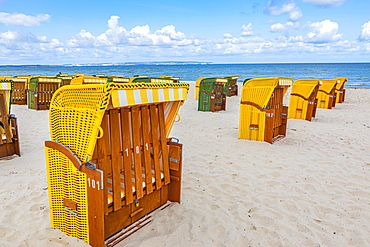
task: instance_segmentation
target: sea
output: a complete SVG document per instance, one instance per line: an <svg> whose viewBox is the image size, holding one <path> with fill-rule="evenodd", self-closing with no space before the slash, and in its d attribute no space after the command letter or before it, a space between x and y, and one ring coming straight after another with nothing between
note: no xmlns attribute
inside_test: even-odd
<svg viewBox="0 0 370 247"><path fill-rule="evenodd" d="M8 66L4 65L0 66L0 75L22 76L23 75L56 75L59 73L72 75L77 74L93 75L102 74L106 76L117 75L123 75L126 77L131 77L137 75L146 75L150 77L157 77L167 75L172 75L176 77L180 77L180 81L195 81L199 78L206 77L215 77L238 76L238 83L243 83L244 79L270 77L286 77L293 78L294 80L306 78L328 79L333 78L349 78L344 87L351 88L370 88L370 63L275 63L253 64L188 64L145 64L123 65L92 65L86 66L60 65L56 66L52 65L26 65Z"/></svg>

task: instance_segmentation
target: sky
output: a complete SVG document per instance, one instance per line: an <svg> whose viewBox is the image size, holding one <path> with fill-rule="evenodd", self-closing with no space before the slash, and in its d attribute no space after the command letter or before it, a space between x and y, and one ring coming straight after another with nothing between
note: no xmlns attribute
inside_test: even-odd
<svg viewBox="0 0 370 247"><path fill-rule="evenodd" d="M221 63L277 63L332 62L370 62L370 1L364 0L273 0L269 1L229 0L188 0L184 1L172 0L106 0L102 1L84 0L0 0L0 65L59 64L114 63L162 61L191 61Z"/></svg>

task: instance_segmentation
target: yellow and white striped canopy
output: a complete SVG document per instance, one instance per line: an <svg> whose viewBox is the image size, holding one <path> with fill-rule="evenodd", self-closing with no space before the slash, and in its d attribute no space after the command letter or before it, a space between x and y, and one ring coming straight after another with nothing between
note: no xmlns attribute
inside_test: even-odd
<svg viewBox="0 0 370 247"><path fill-rule="evenodd" d="M119 107L137 105L143 104L164 102L173 101L179 101L186 100L187 96L187 87L181 87L177 88L156 88L152 89L148 88L119 90L112 91L112 99L113 107Z"/></svg>

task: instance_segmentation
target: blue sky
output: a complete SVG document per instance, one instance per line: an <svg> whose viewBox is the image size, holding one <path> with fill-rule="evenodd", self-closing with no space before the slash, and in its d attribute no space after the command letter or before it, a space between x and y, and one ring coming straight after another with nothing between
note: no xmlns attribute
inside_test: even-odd
<svg viewBox="0 0 370 247"><path fill-rule="evenodd" d="M361 0L293 0L251 1L230 0L226 1L214 0L189 0L185 1L167 0L113 0L95 1L79 0L75 1L67 0L0 0L0 64L51 64L110 63L152 61L199 61L219 63L340 62L370 62L370 1Z"/></svg>

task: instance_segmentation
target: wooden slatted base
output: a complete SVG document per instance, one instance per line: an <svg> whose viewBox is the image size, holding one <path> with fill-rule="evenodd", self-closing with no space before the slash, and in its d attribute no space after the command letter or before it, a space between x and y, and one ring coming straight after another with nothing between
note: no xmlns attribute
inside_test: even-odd
<svg viewBox="0 0 370 247"><path fill-rule="evenodd" d="M134 223L128 227L117 233L109 238L105 241L105 245L106 247L110 247L114 246L128 237L132 234L139 230L151 222L151 216L149 215L142 218L142 219Z"/></svg>

